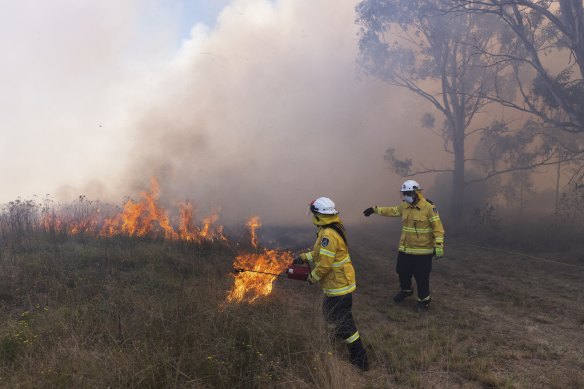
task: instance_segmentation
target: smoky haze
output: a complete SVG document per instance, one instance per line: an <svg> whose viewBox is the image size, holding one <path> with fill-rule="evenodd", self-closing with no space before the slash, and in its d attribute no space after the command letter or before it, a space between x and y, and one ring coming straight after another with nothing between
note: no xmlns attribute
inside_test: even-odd
<svg viewBox="0 0 584 389"><path fill-rule="evenodd" d="M2 165L3 201L48 193L66 202L83 193L89 198L119 203L149 187L150 176L159 178L162 202L171 208L179 200L190 199L197 205L200 217L213 209L220 209L223 222L238 222L252 215L259 215L265 223L306 223L307 202L323 194L334 199L345 221L363 220L361 212L366 206L399 202L397 192L401 179L391 172L382 157L389 146L422 162L443 147L438 137L414 149L424 105L403 90L394 90L376 80L360 76L356 63L358 38L354 7L356 2L289 0L275 1L235 0L221 11L213 25L197 24L182 39L178 28L181 8L165 9L166 3L157 1L109 3L89 2L82 6L63 0L47 6L23 2L7 8L2 20L7 32L0 41L6 53L15 53L2 64L4 89L0 96L7 111L3 117ZM421 184L431 191L431 177L420 178Z"/></svg>
<svg viewBox="0 0 584 389"><path fill-rule="evenodd" d="M136 126L136 143L131 150L134 158L127 176L129 182L146 183L145 173L159 177L163 194L173 198L190 198L203 207L220 208L224 220L239 220L255 214L268 223L303 222L309 201L323 194L335 200L345 219L358 220L364 207L381 202L395 203L400 179L392 175L383 159L384 150L405 135L409 116L402 94L389 94L386 86L372 80L358 80L356 67L357 39L353 5L339 6L338 2L283 1L275 2L236 2L221 13L216 27L212 31L197 25L182 46L177 57L164 71L163 79L154 94L162 97L142 114Z"/></svg>

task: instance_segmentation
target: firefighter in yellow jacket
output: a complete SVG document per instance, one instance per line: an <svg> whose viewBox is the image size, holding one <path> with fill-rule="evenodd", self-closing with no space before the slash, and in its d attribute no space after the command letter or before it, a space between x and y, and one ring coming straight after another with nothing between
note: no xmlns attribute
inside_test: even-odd
<svg viewBox="0 0 584 389"><path fill-rule="evenodd" d="M323 311L330 333L345 342L348 347L351 363L363 370L368 370L368 358L358 331L355 325L352 313L352 293L356 288L355 272L349 254L345 230L332 199L321 197L309 204L313 222L318 228L317 239L312 251L300 254L295 263L308 263L312 270L308 280L311 284L318 282L324 292Z"/></svg>
<svg viewBox="0 0 584 389"><path fill-rule="evenodd" d="M381 207L377 206L368 208L363 213L367 217L374 213L379 215L402 218L402 231L400 239L396 270L399 276L400 290L393 298L397 304L413 294L412 285L412 275L416 281L418 297L417 302L418 310L427 310L431 301L429 281L433 257L439 258L444 255L444 229L436 207L432 202L424 198L420 185L415 180L407 180L402 185L400 191L403 197L403 201L400 205L388 207Z"/></svg>

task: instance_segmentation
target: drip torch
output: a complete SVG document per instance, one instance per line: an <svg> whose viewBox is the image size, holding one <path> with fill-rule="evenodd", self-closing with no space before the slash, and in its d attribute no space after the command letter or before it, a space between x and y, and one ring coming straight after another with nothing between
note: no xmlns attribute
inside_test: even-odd
<svg viewBox="0 0 584 389"><path fill-rule="evenodd" d="M272 273L259 271L248 269L235 268L233 271L235 273L249 272L270 275L277 277L285 277L291 279L303 281L307 281L309 275L311 270L309 266L305 266L301 265L292 264L282 273Z"/></svg>

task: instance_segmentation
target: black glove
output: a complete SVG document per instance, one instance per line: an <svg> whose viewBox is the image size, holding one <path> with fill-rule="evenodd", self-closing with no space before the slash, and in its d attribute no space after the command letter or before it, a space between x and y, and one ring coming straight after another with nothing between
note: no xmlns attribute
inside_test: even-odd
<svg viewBox="0 0 584 389"><path fill-rule="evenodd" d="M375 212L373 207L371 207L367 208L367 209L363 211L364 216L368 217Z"/></svg>
<svg viewBox="0 0 584 389"><path fill-rule="evenodd" d="M297 257L293 260L293 264L296 265L302 265L304 262L301 257Z"/></svg>

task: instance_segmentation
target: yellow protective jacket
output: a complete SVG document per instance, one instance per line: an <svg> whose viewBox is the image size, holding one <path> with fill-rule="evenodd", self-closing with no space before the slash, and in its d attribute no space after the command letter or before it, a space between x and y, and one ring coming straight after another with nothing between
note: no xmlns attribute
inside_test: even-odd
<svg viewBox="0 0 584 389"><path fill-rule="evenodd" d="M331 297L344 295L353 292L356 288L355 272L349 254L347 246L339 233L326 225L340 221L338 215L324 215L318 214L318 220L313 217L313 221L318 227L317 239L312 251L300 254L300 257L306 262L308 262L312 270L310 276L313 281L318 281L325 295Z"/></svg>
<svg viewBox="0 0 584 389"><path fill-rule="evenodd" d="M399 246L399 251L410 254L417 255L426 255L434 253L434 248L443 246L444 242L444 229L437 210L435 206L424 198L421 192L417 192L420 200L415 204L409 204L404 201L400 205L388 207L374 207L375 213L380 215L394 217L401 217L403 226Z"/></svg>

